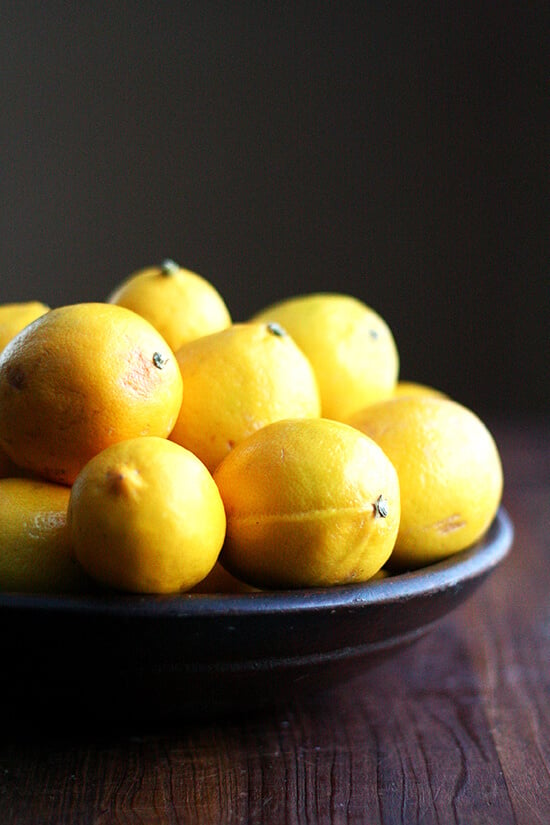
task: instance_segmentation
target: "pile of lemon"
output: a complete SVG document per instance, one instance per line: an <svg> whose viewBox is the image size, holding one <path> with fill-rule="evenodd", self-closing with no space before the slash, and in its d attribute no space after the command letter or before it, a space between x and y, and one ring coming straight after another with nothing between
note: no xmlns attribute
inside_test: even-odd
<svg viewBox="0 0 550 825"><path fill-rule="evenodd" d="M384 319L358 299L339 293L318 293L289 298L267 308L245 322L233 322L223 298L209 281L169 260L131 275L103 302L73 304L52 309L38 302L0 305L0 591L82 593L97 588L139 593L213 592L327 586L367 580L384 572L426 565L473 545L486 532L498 509L502 493L502 467L494 439L477 414L432 388L398 381L399 359L394 337Z"/></svg>

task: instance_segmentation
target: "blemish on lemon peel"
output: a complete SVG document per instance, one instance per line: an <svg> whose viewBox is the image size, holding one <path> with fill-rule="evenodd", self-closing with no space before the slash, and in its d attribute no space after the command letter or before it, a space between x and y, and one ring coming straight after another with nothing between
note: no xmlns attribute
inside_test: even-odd
<svg viewBox="0 0 550 825"><path fill-rule="evenodd" d="M14 389L19 390L23 389L25 385L26 381L26 377L25 373L22 369L18 367L9 368L7 375L8 382Z"/></svg>
<svg viewBox="0 0 550 825"><path fill-rule="evenodd" d="M179 265L173 260L168 258L163 260L160 266L160 271L163 276L169 276L180 269Z"/></svg>
<svg viewBox="0 0 550 825"><path fill-rule="evenodd" d="M148 396L151 391L151 386L157 383L160 378L156 379L156 369L162 370L169 360L159 352L154 352L152 356L140 349L129 354L128 361L129 370L122 379L125 386L137 395Z"/></svg>
<svg viewBox="0 0 550 825"><path fill-rule="evenodd" d="M442 534L446 534L462 528L466 525L466 521L459 513L455 513L439 521L432 525L430 528Z"/></svg>
<svg viewBox="0 0 550 825"><path fill-rule="evenodd" d="M383 495L379 495L379 496L373 506L374 506L375 515L382 518L386 518L389 513L389 507L387 499L384 498Z"/></svg>

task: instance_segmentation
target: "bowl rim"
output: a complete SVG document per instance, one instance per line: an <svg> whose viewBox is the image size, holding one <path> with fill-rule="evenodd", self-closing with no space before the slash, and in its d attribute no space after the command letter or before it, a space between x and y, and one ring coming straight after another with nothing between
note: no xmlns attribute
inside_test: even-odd
<svg viewBox="0 0 550 825"><path fill-rule="evenodd" d="M236 594L228 593L199 594L191 593L161 595L108 593L94 594L60 594L0 593L0 611L30 611L39 615L45 613L79 614L120 616L165 617L199 617L254 616L259 614L303 612L387 604L433 594L461 585L486 575L506 557L513 543L514 527L506 509L501 505L492 523L482 538L472 546L443 560L422 568L366 582L315 588L302 588L289 590L256 591Z"/></svg>

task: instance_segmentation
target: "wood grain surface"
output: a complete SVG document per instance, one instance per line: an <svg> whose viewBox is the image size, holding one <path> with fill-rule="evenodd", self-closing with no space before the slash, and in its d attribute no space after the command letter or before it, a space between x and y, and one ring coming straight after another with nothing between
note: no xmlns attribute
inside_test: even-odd
<svg viewBox="0 0 550 825"><path fill-rule="evenodd" d="M548 825L550 814L550 428L539 422L493 426L503 456L506 479L504 503L515 525L515 542L510 556L472 598L438 624L425 638L369 673L341 687L260 714L155 727L143 725L91 727L76 718L71 731L58 729L53 718L41 729L9 725L9 708L3 708L4 730L0 745L0 822L6 825L112 825L260 823L277 825L378 824Z"/></svg>

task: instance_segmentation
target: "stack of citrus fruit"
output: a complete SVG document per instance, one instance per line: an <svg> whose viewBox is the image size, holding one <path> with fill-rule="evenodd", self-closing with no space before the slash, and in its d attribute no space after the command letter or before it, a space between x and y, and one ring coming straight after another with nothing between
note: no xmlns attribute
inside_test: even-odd
<svg viewBox="0 0 550 825"><path fill-rule="evenodd" d="M388 570L422 566L469 547L483 535L497 512L502 492L502 471L497 448L484 423L471 411L432 387L398 381L399 353L389 327L377 313L357 298L337 293L319 293L289 298L264 309L248 321L234 322L221 295L207 280L169 260L129 275L103 303L79 303L51 309L40 302L0 306L0 590L68 592L100 588L143 593L209 592L323 586L365 581Z"/></svg>

